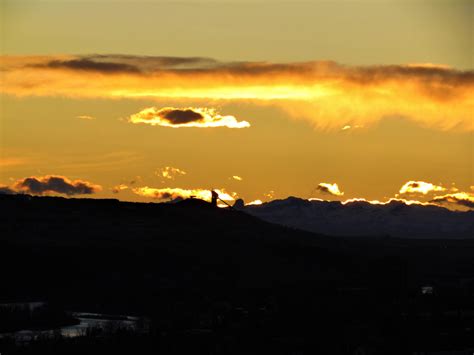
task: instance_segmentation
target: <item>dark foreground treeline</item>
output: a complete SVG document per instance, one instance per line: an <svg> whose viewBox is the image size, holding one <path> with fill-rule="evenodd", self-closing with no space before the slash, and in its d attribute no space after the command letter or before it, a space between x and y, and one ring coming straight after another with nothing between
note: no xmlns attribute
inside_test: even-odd
<svg viewBox="0 0 474 355"><path fill-rule="evenodd" d="M174 205L122 203L114 200L75 200L21 196L0 196L0 268L2 275L0 296L4 302L44 300L70 310L119 314L137 314L151 318L151 329L145 334L118 333L106 335L90 335L72 339L43 339L22 345L5 342L0 347L2 353L73 353L254 354L270 353L277 354L351 354L363 351L375 354L411 354L416 351L463 350L474 346L474 243L467 241L368 239L330 238L269 224L237 211L215 209L201 201L186 201Z"/></svg>
<svg viewBox="0 0 474 355"><path fill-rule="evenodd" d="M26 329L38 330L47 329L51 329L63 326L78 324L77 318L76 320L61 307L53 304L46 304L35 307L30 307L24 304L15 304L1 305L0 303L0 333L8 333Z"/></svg>

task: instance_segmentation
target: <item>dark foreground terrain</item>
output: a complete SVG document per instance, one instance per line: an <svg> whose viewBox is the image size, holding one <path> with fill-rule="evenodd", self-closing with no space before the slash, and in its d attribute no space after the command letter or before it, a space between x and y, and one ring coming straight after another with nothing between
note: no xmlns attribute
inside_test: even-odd
<svg viewBox="0 0 474 355"><path fill-rule="evenodd" d="M20 195L0 195L0 303L42 301L55 311L42 312L37 318L0 312L0 329L9 332L40 326L52 328L73 320L68 312L75 311L145 316L150 325L144 333L118 327L108 331L89 331L73 339L55 331L53 336L19 343L10 337L0 338L0 354L290 354L378 354L453 353L474 348L474 242L466 240L407 240L388 238L333 238L270 224L239 211L215 208L201 200L188 200L173 204L152 204L126 203L113 200L69 199Z"/></svg>

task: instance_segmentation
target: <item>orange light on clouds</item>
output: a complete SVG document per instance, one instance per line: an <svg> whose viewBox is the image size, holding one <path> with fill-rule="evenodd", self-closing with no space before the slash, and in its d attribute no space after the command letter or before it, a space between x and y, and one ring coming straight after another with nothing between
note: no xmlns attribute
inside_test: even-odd
<svg viewBox="0 0 474 355"><path fill-rule="evenodd" d="M336 196L343 196L345 192L341 192L337 183L329 184L331 183L321 183L317 186L317 190L321 191L323 193L327 193Z"/></svg>
<svg viewBox="0 0 474 355"><path fill-rule="evenodd" d="M413 193L420 193L425 195L429 193L430 192L442 191L446 191L446 188L426 182L420 181L409 181L403 185L400 189L399 192L400 194Z"/></svg>
<svg viewBox="0 0 474 355"><path fill-rule="evenodd" d="M144 187L133 188L132 191L136 194L141 196L148 197L160 200L182 198L184 199L194 197L208 201L212 200L211 199L211 190L207 189L193 189L171 188L154 188L146 186ZM236 199L222 189L214 189L218 194L220 199L227 201L232 201ZM235 196L235 192L231 194Z"/></svg>
<svg viewBox="0 0 474 355"><path fill-rule="evenodd" d="M245 204L247 205L261 205L264 203L260 200L259 199L252 201L248 203Z"/></svg>
<svg viewBox="0 0 474 355"><path fill-rule="evenodd" d="M435 196L431 201L431 202L457 208L462 210L469 209L474 209L474 194L466 192L459 192L455 193L447 194L440 196Z"/></svg>
<svg viewBox="0 0 474 355"><path fill-rule="evenodd" d="M178 168L166 166L166 167L159 169L156 171L156 175L169 180L174 180L177 176L181 176L186 175L185 171Z"/></svg>
<svg viewBox="0 0 474 355"><path fill-rule="evenodd" d="M474 107L474 73L470 71L459 71L442 65L422 64L352 67L344 66L333 62L275 63L220 63L187 69L157 66L151 68L146 58L135 57L133 67L129 63L105 62L107 56L98 63L91 59L83 60L52 56L37 57L2 57L2 71L3 79L0 85L0 92L21 96L65 96L81 98L163 98L215 100L227 101L244 100L257 104L276 105L295 118L308 120L317 128L338 130L346 126L369 126L390 115L404 116L424 126L442 130L470 131L474 129L472 114ZM146 123L163 125L161 120L154 118ZM143 123L140 115L133 120ZM148 115L154 112L141 112Z"/></svg>
<svg viewBox="0 0 474 355"><path fill-rule="evenodd" d="M228 115L220 115L214 108L190 107L182 109L170 107L159 109L155 107L150 107L130 116L129 122L137 124L140 123L148 124L154 126L158 126L178 128L184 127L211 128L219 127L236 128L246 128L251 126L247 121L238 121L234 116Z"/></svg>

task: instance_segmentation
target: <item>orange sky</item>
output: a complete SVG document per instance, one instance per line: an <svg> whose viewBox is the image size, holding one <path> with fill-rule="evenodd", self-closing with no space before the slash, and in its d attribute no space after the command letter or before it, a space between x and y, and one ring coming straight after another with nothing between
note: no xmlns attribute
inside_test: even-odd
<svg viewBox="0 0 474 355"><path fill-rule="evenodd" d="M473 198L473 139L474 74L472 70L472 33L468 14L474 5L468 1L311 1L302 3L255 1L198 2L189 0L178 4L161 1L97 1L54 0L50 1L2 1L0 84L1 105L0 138L0 188L33 193L107 197L138 201L164 200L177 196L200 195L202 190L218 189L228 198L244 198L246 202L291 196L344 200L354 198L385 201L393 197L435 203L454 208L468 209ZM80 15L87 15L87 26L79 26ZM155 13L167 13L157 24ZM114 17L107 12L114 5ZM179 16L181 26L174 25Z"/></svg>

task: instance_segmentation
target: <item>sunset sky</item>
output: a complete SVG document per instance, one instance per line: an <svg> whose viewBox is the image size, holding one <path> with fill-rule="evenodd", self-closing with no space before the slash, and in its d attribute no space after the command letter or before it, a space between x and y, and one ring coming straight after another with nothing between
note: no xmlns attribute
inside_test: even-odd
<svg viewBox="0 0 474 355"><path fill-rule="evenodd" d="M0 38L1 48L0 77L0 190L38 194L119 199L129 201L165 201L178 196L208 197L202 190L218 189L223 198L266 201L291 196L337 200L359 198L382 201L397 198L435 203L451 208L474 208L474 117L473 26L474 2L470 0L284 1L257 0L183 1L141 0L0 0Z"/></svg>

